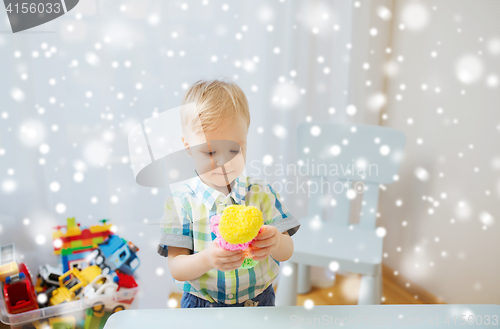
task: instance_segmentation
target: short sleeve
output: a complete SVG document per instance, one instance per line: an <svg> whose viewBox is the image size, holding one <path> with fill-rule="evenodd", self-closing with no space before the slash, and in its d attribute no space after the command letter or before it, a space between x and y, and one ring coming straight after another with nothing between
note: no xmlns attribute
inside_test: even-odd
<svg viewBox="0 0 500 329"><path fill-rule="evenodd" d="M266 184L265 188L263 189L265 192L264 199L261 204L261 210L263 211L264 223L266 225L272 225L276 227L281 233L287 232L291 236L297 232L300 226L299 221L295 217L291 215L289 211L284 204L280 201L280 197L278 193L272 188L270 184Z"/></svg>
<svg viewBox="0 0 500 329"><path fill-rule="evenodd" d="M185 248L193 250L193 245L192 222L190 214L186 210L181 201L180 198L171 196L164 202L164 211L160 226L160 238L157 252L162 256L167 257L168 253L168 246L171 246Z"/></svg>

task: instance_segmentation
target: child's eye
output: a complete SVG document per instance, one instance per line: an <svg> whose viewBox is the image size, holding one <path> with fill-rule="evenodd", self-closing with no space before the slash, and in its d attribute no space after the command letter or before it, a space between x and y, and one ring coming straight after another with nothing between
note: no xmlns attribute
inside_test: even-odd
<svg viewBox="0 0 500 329"><path fill-rule="evenodd" d="M239 150L231 150L231 152L235 153L239 153L241 151Z"/></svg>
<svg viewBox="0 0 500 329"><path fill-rule="evenodd" d="M215 154L215 152L202 152L207 155L211 155Z"/></svg>

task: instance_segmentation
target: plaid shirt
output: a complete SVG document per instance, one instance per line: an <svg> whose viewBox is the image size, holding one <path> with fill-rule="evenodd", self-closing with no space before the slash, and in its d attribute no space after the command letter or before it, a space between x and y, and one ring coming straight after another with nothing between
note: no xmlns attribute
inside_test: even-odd
<svg viewBox="0 0 500 329"><path fill-rule="evenodd" d="M236 178L231 192L228 196L208 186L197 176L189 180L179 188L175 189L170 197L165 201L164 212L161 224L161 233L158 254L167 257L168 246L183 247L197 253L208 247L209 243L217 237L211 232L209 220L214 214L221 215L224 208L232 204L251 205L258 208L263 212L264 225L273 225L282 233L287 231L291 237L299 228L300 224L280 201L279 194L268 184L259 179L248 177L243 174ZM196 279L187 281L174 280L177 286L182 290L209 301L230 304L240 303L253 298L260 294L272 283L279 273L279 262L270 256L264 260L259 261L255 267L248 269L238 269L231 271L220 271L214 268Z"/></svg>

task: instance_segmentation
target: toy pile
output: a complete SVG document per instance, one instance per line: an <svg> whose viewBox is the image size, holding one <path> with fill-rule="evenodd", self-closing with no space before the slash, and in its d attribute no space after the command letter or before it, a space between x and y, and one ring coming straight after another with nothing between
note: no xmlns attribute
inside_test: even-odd
<svg viewBox="0 0 500 329"><path fill-rule="evenodd" d="M0 279L6 311L10 314L18 314L48 307L53 307L78 300L83 301L86 315L84 323L77 323L74 316L59 316L48 319L42 318L31 323L36 328L66 328L101 329L107 318L113 313L130 308L138 288L133 273L141 263L136 255L138 247L114 234L108 220L100 220L101 224L81 229L75 218L67 218L67 226L57 226L53 235L54 252L58 257L58 266L47 264L39 266L36 282L32 280L32 276L26 265L15 261L13 244L0 247Z"/></svg>

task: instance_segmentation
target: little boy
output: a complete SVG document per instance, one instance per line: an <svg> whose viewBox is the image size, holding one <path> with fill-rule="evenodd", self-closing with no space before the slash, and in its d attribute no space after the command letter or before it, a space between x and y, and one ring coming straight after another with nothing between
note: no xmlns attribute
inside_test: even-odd
<svg viewBox="0 0 500 329"><path fill-rule="evenodd" d="M275 297L272 284L279 272L279 262L288 260L294 251L291 237L299 228L300 224L280 201L278 193L268 184L258 179L244 175L248 129L250 122L248 103L243 91L234 83L220 80L205 81L201 80L192 85L183 98L182 104L195 103L194 111L181 113L184 146L195 162L197 175L172 193L165 202L158 253L163 256L168 256L169 269L178 287L183 290L181 308L225 306L275 306ZM257 236L252 253L253 259L259 261L255 267L248 269L238 269L244 261L244 251L229 251L222 248L215 242L215 234L211 233L209 220L214 215L221 215L223 210L232 204L257 206L262 212L266 229Z"/></svg>

